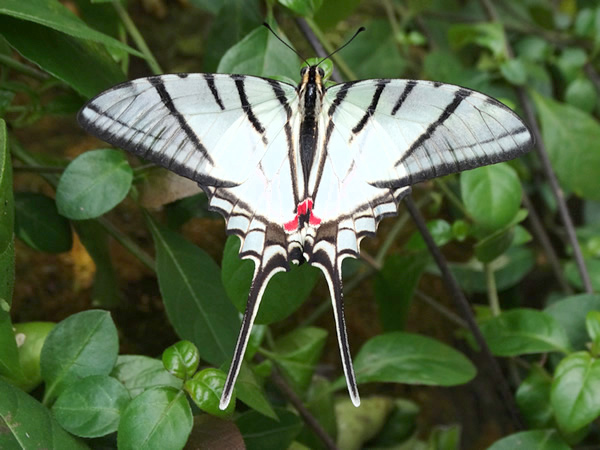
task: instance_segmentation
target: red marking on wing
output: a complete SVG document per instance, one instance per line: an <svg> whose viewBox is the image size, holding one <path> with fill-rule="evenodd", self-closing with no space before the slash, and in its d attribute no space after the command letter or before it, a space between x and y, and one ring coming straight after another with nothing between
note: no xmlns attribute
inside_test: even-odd
<svg viewBox="0 0 600 450"><path fill-rule="evenodd" d="M304 201L298 204L296 214L294 218L290 221L285 223L284 226L285 230L290 232L298 229L299 223L299 217L309 214L309 224L315 226L320 224L321 219L317 217L312 213L313 203L312 199L305 199Z"/></svg>

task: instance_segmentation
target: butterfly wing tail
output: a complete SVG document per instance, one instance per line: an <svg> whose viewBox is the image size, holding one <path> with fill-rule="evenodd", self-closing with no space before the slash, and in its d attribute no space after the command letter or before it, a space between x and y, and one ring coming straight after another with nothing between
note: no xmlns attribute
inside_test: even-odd
<svg viewBox="0 0 600 450"><path fill-rule="evenodd" d="M286 269L280 266L269 266L265 267L257 263L248 299L232 361L224 387L219 406L220 410L225 410L230 403L237 377L239 373L250 335L264 292L269 281L274 274Z"/></svg>

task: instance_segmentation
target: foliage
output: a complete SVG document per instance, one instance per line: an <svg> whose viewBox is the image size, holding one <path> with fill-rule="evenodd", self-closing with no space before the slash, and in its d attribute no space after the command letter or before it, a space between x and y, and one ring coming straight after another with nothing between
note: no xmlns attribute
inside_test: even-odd
<svg viewBox="0 0 600 450"><path fill-rule="evenodd" d="M366 258L344 263L348 318L356 352L356 377L365 395L359 410L345 397L343 378L324 377L322 370L336 331L323 328L319 318L328 309L329 299L318 271L305 265L275 276L266 291L231 403L224 412L218 406L252 275L252 263L238 259L238 238L219 241L220 229L197 246L182 236L190 223L221 224L207 209L204 194L181 198L188 189L123 153L82 138L74 129L75 114L84 101L135 73L149 75L161 72L152 48L168 72L190 66L172 55L203 61L200 69L297 80L301 61L260 24L265 20L304 56L312 52L293 24L299 16L328 52L343 44L359 23L368 30L332 59L336 72L348 80L373 77L424 78L463 85L497 97L524 117L526 104L534 108L551 162L578 222L576 232L596 291L600 287L600 151L599 95L600 8L595 1L522 2L381 0L377 9L359 0L190 0L189 10L170 2L168 28L139 10L132 21L123 2L95 0L4 0L0 6L0 387L0 448L171 448L244 445L250 448L327 448L322 436L304 420L309 414L341 448L454 449L480 436L474 425L460 420L441 387L463 385L460 392L488 394L477 406L500 403L485 369L474 365L478 349L463 320L447 308L438 270L419 232L398 233L407 221L406 213L382 226L378 241L367 244ZM450 260L449 266L463 291L470 295L487 347L508 369L515 402L528 429L488 436L479 441L493 449L562 449L597 445L600 434L600 295L585 291L571 246L564 239L567 229L556 221L557 205L538 159L533 154L516 161L477 169L414 188L416 202L429 217L428 230ZM146 352L152 356L119 354L119 348L130 348L122 309L126 303L143 304L143 294L123 286L129 264L155 271L164 310L157 336L174 330L180 340ZM85 253L96 269L91 288L79 279L65 285L85 306L62 305L55 317L40 317L28 310L22 287L27 271ZM443 404L456 414L443 416L444 425L427 421ZM161 215L143 207L147 195L155 197L154 206L169 203ZM501 406L481 415L506 421ZM552 253L544 245L537 222L551 238ZM484 389L468 384L476 375L487 380ZM135 233L120 230L129 220L137 220ZM438 386L434 401L427 401L429 390L422 385ZM300 325L280 323L287 317L303 317ZM127 253L127 263L116 257L115 246ZM188 16L194 24L192 34L184 34ZM154 242L154 259L146 254L149 240ZM54 139L39 138L48 126ZM358 302L357 297L373 297L376 302ZM158 55L164 40L170 49ZM69 145L57 138L67 133Z"/></svg>

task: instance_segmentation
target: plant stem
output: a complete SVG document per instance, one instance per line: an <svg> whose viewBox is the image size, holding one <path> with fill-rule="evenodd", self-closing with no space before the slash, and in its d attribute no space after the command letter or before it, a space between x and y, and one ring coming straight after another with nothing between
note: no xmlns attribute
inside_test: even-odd
<svg viewBox="0 0 600 450"><path fill-rule="evenodd" d="M466 209L464 205L456 195L450 189L447 185L443 178L436 178L433 180L437 187L439 187L447 197L450 202L451 203L462 212L466 219L473 221L469 213Z"/></svg>
<svg viewBox="0 0 600 450"><path fill-rule="evenodd" d="M468 329L468 323L455 313L451 310L440 303L420 290L416 289L415 292L415 297L422 301L449 320L459 326L463 328Z"/></svg>
<svg viewBox="0 0 600 450"><path fill-rule="evenodd" d="M51 77L49 75L30 66L22 63L14 59L7 55L0 54L0 64L1 64L25 74L40 80L47 80Z"/></svg>
<svg viewBox="0 0 600 450"><path fill-rule="evenodd" d="M14 171L40 173L48 173L52 174L56 173L61 174L65 169L61 167L43 166L30 166L16 165L12 167Z"/></svg>
<svg viewBox="0 0 600 450"><path fill-rule="evenodd" d="M163 73L163 71L147 45L143 37L130 17L127 11L120 2L119 0L113 0L112 4L125 27L127 31L135 43L138 49L143 53L150 68L155 75L159 75Z"/></svg>
<svg viewBox="0 0 600 450"><path fill-rule="evenodd" d="M495 279L493 267L490 263L484 263L484 269L486 281L486 285L489 305L493 316L497 316L500 315L501 311Z"/></svg>

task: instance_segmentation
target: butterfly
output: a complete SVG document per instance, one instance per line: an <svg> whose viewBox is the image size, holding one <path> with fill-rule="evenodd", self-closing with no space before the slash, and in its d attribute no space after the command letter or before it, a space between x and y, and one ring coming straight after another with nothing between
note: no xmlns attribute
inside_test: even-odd
<svg viewBox="0 0 600 450"><path fill-rule="evenodd" d="M344 319L342 284L342 261L348 257L359 258L360 241L366 236L373 236L382 218L396 214L398 205L413 184L436 177L516 158L533 147L533 138L527 126L512 110L489 96L461 87L437 82L394 79L372 79L325 86L325 73L319 63L301 68L299 85L254 76L221 74L174 74L148 77L122 83L94 97L79 111L78 122L87 132L198 183L209 199L209 207L224 216L228 233L238 235L241 241L239 257L254 261L255 267L246 309L220 403L221 410L229 404L261 299L269 280L278 272L290 270L290 264L308 263L322 270L329 288L341 358L351 400L357 407L360 403Z"/></svg>

